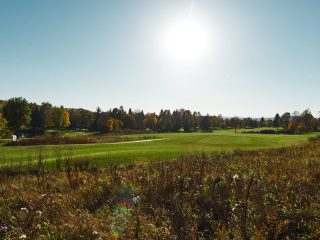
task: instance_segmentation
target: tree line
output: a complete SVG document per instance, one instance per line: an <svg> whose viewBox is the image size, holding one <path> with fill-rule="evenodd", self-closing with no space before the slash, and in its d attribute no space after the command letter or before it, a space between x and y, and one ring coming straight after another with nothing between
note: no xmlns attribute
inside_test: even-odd
<svg viewBox="0 0 320 240"><path fill-rule="evenodd" d="M132 111L131 107L127 112L122 106L103 112L99 107L94 111L83 109L67 108L54 106L48 102L44 102L39 105L35 103L30 103L25 99L20 97L18 98L12 98L6 101L0 101L0 131L9 130L14 131L21 131L29 129L37 130L70 128L71 129L84 129L101 132L114 132L126 130L137 131L146 130L151 130L159 132L175 132L182 131L186 132L201 131L210 131L216 128L220 128L224 129L231 128L249 128L270 127L281 128L291 133L299 132L318 131L320 120L314 117L308 109L299 114L297 111L292 114L288 112L281 115L277 114L273 119L266 119L263 117L260 119L231 117L233 118L225 118L220 115L203 115L199 112L182 109L178 109L171 112L170 110L161 110L159 114L153 113L145 113L141 110Z"/></svg>

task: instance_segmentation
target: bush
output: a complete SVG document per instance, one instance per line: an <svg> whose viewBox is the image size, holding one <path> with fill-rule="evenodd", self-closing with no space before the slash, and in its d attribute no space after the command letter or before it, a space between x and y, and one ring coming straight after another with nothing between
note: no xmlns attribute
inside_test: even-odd
<svg viewBox="0 0 320 240"><path fill-rule="evenodd" d="M264 129L266 130L262 130L258 133L263 134L276 134L277 132L275 130L271 129Z"/></svg>

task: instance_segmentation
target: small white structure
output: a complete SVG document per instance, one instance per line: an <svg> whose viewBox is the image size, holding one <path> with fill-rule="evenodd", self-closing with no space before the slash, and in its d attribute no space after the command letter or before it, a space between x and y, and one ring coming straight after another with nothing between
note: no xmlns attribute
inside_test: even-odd
<svg viewBox="0 0 320 240"><path fill-rule="evenodd" d="M17 140L17 136L16 135L12 135L12 141L16 142Z"/></svg>

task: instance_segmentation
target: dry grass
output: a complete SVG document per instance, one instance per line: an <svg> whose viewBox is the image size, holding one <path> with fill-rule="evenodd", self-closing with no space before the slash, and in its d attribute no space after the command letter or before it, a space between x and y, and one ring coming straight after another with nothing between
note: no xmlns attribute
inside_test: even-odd
<svg viewBox="0 0 320 240"><path fill-rule="evenodd" d="M85 158L77 161L70 159L63 164L63 170L54 172L39 166L32 171L7 174L5 169L1 174L0 197L0 239L17 239L26 237L28 239L215 239L320 239L320 200L319 196L320 186L320 142L316 138L305 145L279 149L252 151L237 151L233 153L220 153L215 156L199 155L188 155L177 161L121 166L111 166L106 169L93 168L89 170Z"/></svg>

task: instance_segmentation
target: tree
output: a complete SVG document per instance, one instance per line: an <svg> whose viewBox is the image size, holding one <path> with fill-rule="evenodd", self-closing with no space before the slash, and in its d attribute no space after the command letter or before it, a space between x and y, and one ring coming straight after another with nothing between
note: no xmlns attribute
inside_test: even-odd
<svg viewBox="0 0 320 240"><path fill-rule="evenodd" d="M70 120L70 115L68 111L66 110L64 110L63 117L63 127L67 128L68 127L71 125Z"/></svg>
<svg viewBox="0 0 320 240"><path fill-rule="evenodd" d="M129 113L125 115L123 121L123 127L126 129L135 129L136 127L136 122L135 118L133 114L132 114Z"/></svg>
<svg viewBox="0 0 320 240"><path fill-rule="evenodd" d="M53 121L53 125L55 128L59 128L63 127L64 121L64 115L65 111L63 107L62 106L59 108L55 107L54 109L53 107L52 113Z"/></svg>
<svg viewBox="0 0 320 240"><path fill-rule="evenodd" d="M6 104L6 101L2 100L0 100L0 114L4 113L3 112L3 109Z"/></svg>
<svg viewBox="0 0 320 240"><path fill-rule="evenodd" d="M172 128L171 130L176 132L180 130L183 126L182 116L182 112L181 110L179 111L180 110L177 110L173 111L171 119L172 123Z"/></svg>
<svg viewBox="0 0 320 240"><path fill-rule="evenodd" d="M41 117L40 108L37 104L33 104L31 116L31 127L36 128L41 128Z"/></svg>
<svg viewBox="0 0 320 240"><path fill-rule="evenodd" d="M289 122L291 119L291 114L289 112L285 112L287 113L282 114L281 119L280 118L281 125L284 129L288 129L289 127Z"/></svg>
<svg viewBox="0 0 320 240"><path fill-rule="evenodd" d="M275 116L275 117L272 124L273 126L274 127L279 128L280 126L280 115L277 113Z"/></svg>
<svg viewBox="0 0 320 240"><path fill-rule="evenodd" d="M144 116L145 116L143 111L137 110L136 109L133 113L134 116L136 121L136 128L141 130L144 129L144 123L143 125Z"/></svg>
<svg viewBox="0 0 320 240"><path fill-rule="evenodd" d="M299 117L299 122L303 124L305 126L305 130L307 131L311 131L312 129L311 124L310 124L312 119L314 118L309 109L306 109Z"/></svg>
<svg viewBox="0 0 320 240"><path fill-rule="evenodd" d="M228 119L226 120L226 124L230 127L234 128L234 132L236 133L237 132L237 128L239 128L239 124L240 120L239 121L238 117L234 117L230 119Z"/></svg>
<svg viewBox="0 0 320 240"><path fill-rule="evenodd" d="M70 120L70 127L73 128L84 128L89 129L94 127L94 113L88 110L79 108L81 109L68 109Z"/></svg>
<svg viewBox="0 0 320 240"><path fill-rule="evenodd" d="M314 131L318 131L318 128L319 124L318 119L314 118L313 117L310 121L311 130Z"/></svg>
<svg viewBox="0 0 320 240"><path fill-rule="evenodd" d="M209 131L211 128L211 123L210 119L211 120L209 115L208 114L205 116L203 116L200 122L200 128L204 131Z"/></svg>
<svg viewBox="0 0 320 240"><path fill-rule="evenodd" d="M101 115L101 111L102 112L100 108L101 107L97 107L95 114L94 124L93 129L96 130L98 129L98 121Z"/></svg>
<svg viewBox="0 0 320 240"><path fill-rule="evenodd" d="M124 110L123 106L118 107L120 108L113 108L113 109L110 114L112 118L117 119L123 121L123 119L126 114L126 112Z"/></svg>
<svg viewBox="0 0 320 240"><path fill-rule="evenodd" d="M106 129L107 132L112 132L113 130L113 118L111 118L107 120Z"/></svg>
<svg viewBox="0 0 320 240"><path fill-rule="evenodd" d="M167 132L171 131L172 127L171 114L170 110L161 110L159 116L158 128L160 131L164 131Z"/></svg>
<svg viewBox="0 0 320 240"><path fill-rule="evenodd" d="M218 116L212 116L211 119L211 123L213 128L216 127L223 128L225 124L225 122L223 118L222 119L222 115L219 114Z"/></svg>
<svg viewBox="0 0 320 240"><path fill-rule="evenodd" d="M182 121L183 127L185 132L190 132L192 129L193 123L193 119L192 114L189 110L185 110L184 112L183 110Z"/></svg>
<svg viewBox="0 0 320 240"><path fill-rule="evenodd" d="M78 127L82 128L89 129L93 127L94 123L94 113L88 110L80 108L79 110L80 118L80 126Z"/></svg>
<svg viewBox="0 0 320 240"><path fill-rule="evenodd" d="M113 130L112 124L113 124L111 120L111 122L109 126L111 126L112 128L108 128L108 122L107 122L109 119L109 114L104 112L105 113L101 113L99 118L97 122L97 128L96 130L100 132L107 132L105 131L111 132Z"/></svg>
<svg viewBox="0 0 320 240"><path fill-rule="evenodd" d="M7 124L7 120L1 115L3 114L0 114L0 136L1 138L3 134L4 135Z"/></svg>
<svg viewBox="0 0 320 240"><path fill-rule="evenodd" d="M265 127L265 120L263 116L260 120L260 127Z"/></svg>
<svg viewBox="0 0 320 240"><path fill-rule="evenodd" d="M294 120L290 120L288 123L288 130L290 130L292 132L296 132L299 126L298 122ZM302 127L301 125L300 128Z"/></svg>
<svg viewBox="0 0 320 240"><path fill-rule="evenodd" d="M30 122L31 118L31 109L26 99L25 99L21 97L17 98L13 98L9 99L6 105L4 106L3 111L3 116L7 119L9 128L13 129L14 130L20 130L25 127L27 127Z"/></svg>
<svg viewBox="0 0 320 240"><path fill-rule="evenodd" d="M146 115L145 114L145 118L143 122L146 129L147 128L152 129L152 130L156 130L157 125L158 121L158 119L155 113L150 113Z"/></svg>
<svg viewBox="0 0 320 240"><path fill-rule="evenodd" d="M121 129L123 126L123 122L122 121L117 119L113 119L113 129L116 130Z"/></svg>
<svg viewBox="0 0 320 240"><path fill-rule="evenodd" d="M106 125L106 130L107 132L111 132L115 130L119 130L118 129L122 128L123 124L123 122L117 119L111 117L107 120Z"/></svg>
<svg viewBox="0 0 320 240"><path fill-rule="evenodd" d="M41 121L41 126L44 128L50 128L54 126L53 115L53 108L51 104L47 102L43 102L40 107Z"/></svg>
<svg viewBox="0 0 320 240"><path fill-rule="evenodd" d="M199 112L194 111L193 114L193 127L194 131L198 129L200 125L201 115L201 113Z"/></svg>

